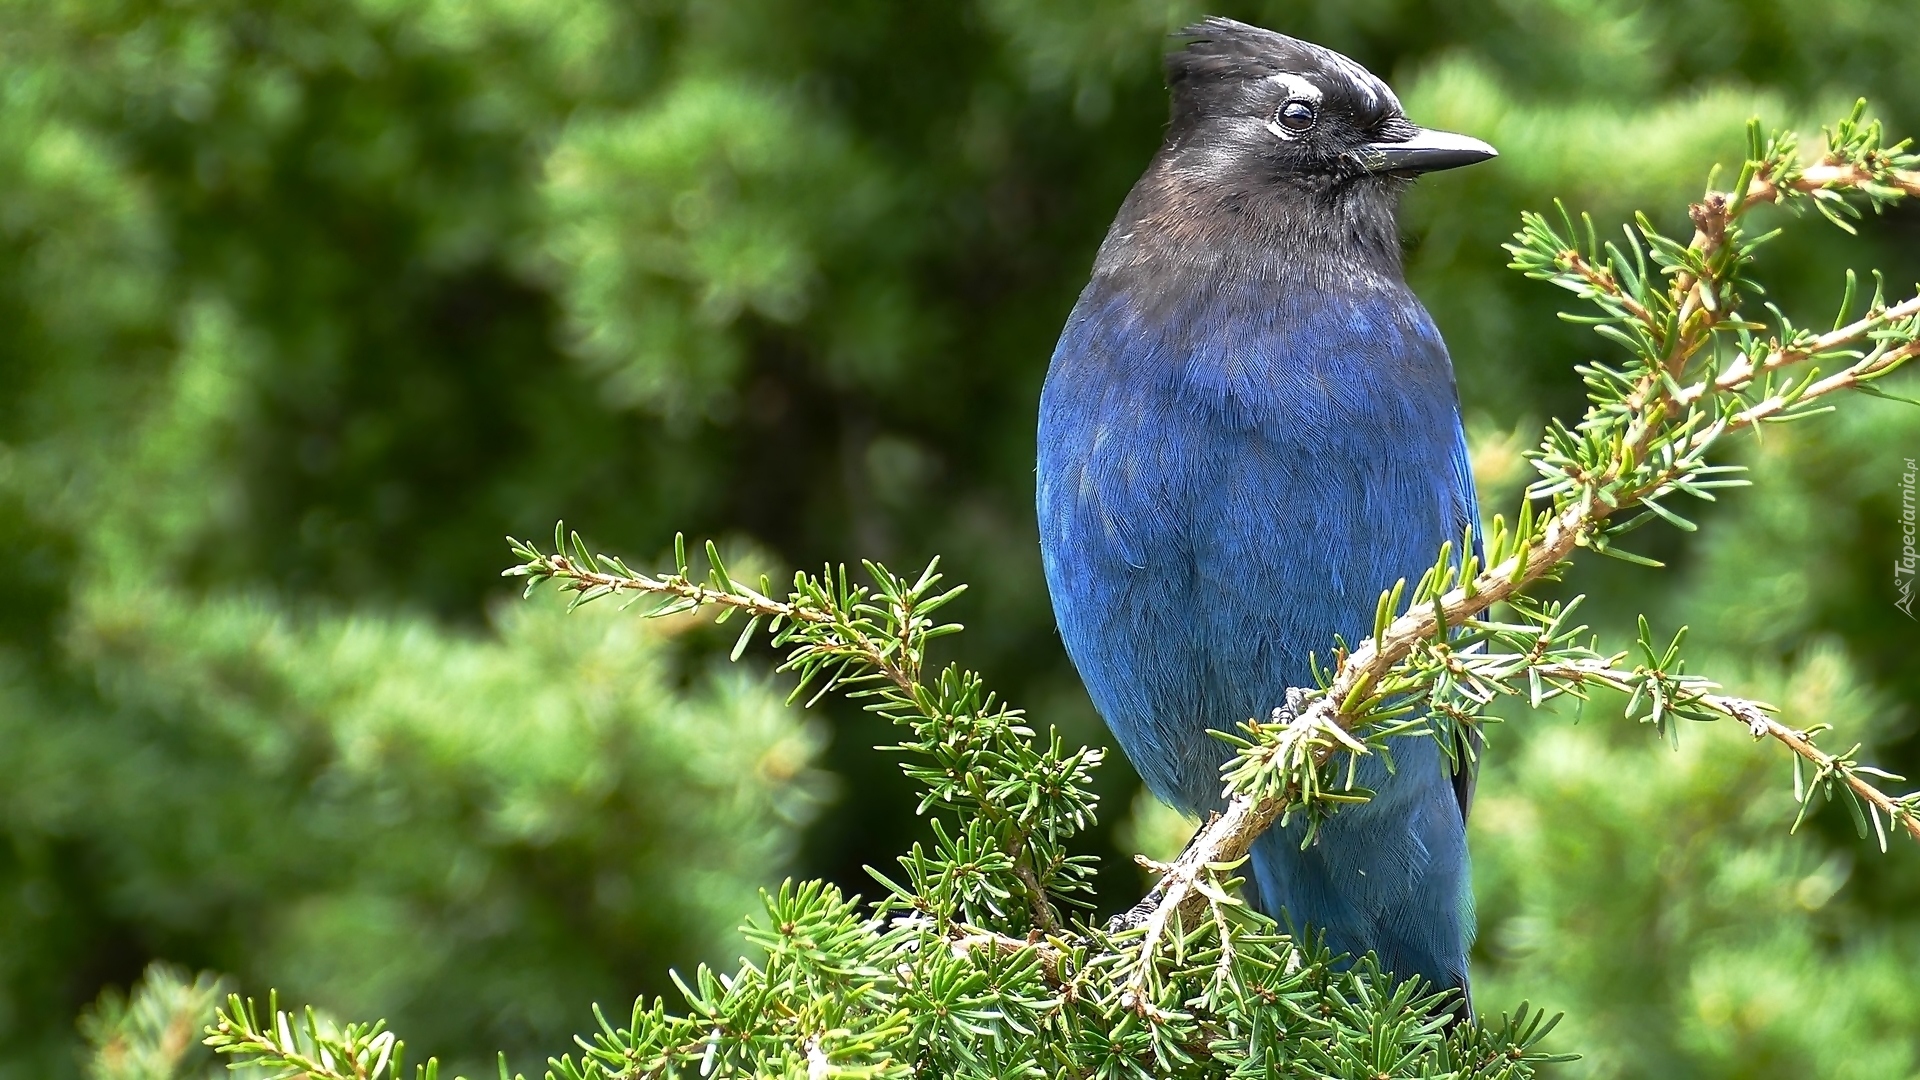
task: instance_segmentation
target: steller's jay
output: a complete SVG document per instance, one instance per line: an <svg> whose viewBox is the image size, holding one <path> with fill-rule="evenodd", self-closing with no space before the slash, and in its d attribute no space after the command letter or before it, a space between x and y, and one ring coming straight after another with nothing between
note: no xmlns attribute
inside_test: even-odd
<svg viewBox="0 0 1920 1080"><path fill-rule="evenodd" d="M1312 687L1309 654L1368 635L1379 594L1403 577L1414 581L1478 515L1449 355L1430 317L1404 281L1395 210L1413 175L1490 159L1496 152L1479 140L1413 126L1390 88L1350 58L1313 44L1218 17L1183 32L1192 42L1166 59L1173 111L1163 145L1121 207L1054 353L1039 406L1037 502L1045 574L1065 647L1116 739L1154 794L1190 814L1221 808L1225 744L1208 735L1284 706L1287 687ZM1305 848L1302 823L1273 828L1255 843L1247 882L1253 904L1270 915L1322 933L1335 953L1375 952L1387 970L1465 992L1472 912L1464 825L1474 785L1470 766L1455 772L1432 739L1398 745L1391 774L1377 754L1360 761L1360 781L1375 798L1333 815Z"/></svg>

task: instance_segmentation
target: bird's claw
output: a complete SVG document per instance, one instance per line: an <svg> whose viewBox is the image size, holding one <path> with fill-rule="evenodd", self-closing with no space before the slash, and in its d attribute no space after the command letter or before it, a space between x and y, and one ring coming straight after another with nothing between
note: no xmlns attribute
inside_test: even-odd
<svg viewBox="0 0 1920 1080"><path fill-rule="evenodd" d="M1140 927L1145 924L1159 904L1163 890L1157 888L1131 908L1114 916L1108 921L1106 929L1110 935L1119 935Z"/></svg>

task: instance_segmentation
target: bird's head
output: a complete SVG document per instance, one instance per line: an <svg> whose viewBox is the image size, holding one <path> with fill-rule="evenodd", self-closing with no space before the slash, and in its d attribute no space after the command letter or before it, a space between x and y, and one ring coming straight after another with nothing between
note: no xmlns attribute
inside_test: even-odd
<svg viewBox="0 0 1920 1080"><path fill-rule="evenodd" d="M1352 59L1324 47L1229 19L1214 16L1182 31L1189 44L1167 57L1167 76L1174 103L1166 147L1188 165L1223 177L1246 178L1247 174L1317 190L1334 190L1372 178L1391 179L1471 164L1497 156L1492 146L1467 136L1418 127L1406 118L1398 98L1386 84Z"/></svg>

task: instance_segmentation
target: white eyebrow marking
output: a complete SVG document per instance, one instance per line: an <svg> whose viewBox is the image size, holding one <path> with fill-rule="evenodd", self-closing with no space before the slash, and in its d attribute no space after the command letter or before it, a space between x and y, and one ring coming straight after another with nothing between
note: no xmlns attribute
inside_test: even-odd
<svg viewBox="0 0 1920 1080"><path fill-rule="evenodd" d="M1267 77L1284 89L1288 98L1297 98L1309 101L1317 106L1323 98L1322 90L1304 77L1289 73L1280 73Z"/></svg>

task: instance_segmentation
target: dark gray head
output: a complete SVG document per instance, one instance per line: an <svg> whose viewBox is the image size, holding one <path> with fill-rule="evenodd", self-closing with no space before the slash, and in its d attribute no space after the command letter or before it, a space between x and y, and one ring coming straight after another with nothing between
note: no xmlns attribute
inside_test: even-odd
<svg viewBox="0 0 1920 1080"><path fill-rule="evenodd" d="M1423 129L1408 121L1393 90L1351 58L1323 47L1225 18L1212 17L1181 33L1190 43L1167 57L1167 77L1174 102L1166 149L1190 165L1245 179L1249 172L1315 189L1337 188L1371 177L1401 177L1475 163L1497 155L1492 146L1462 135Z"/></svg>

